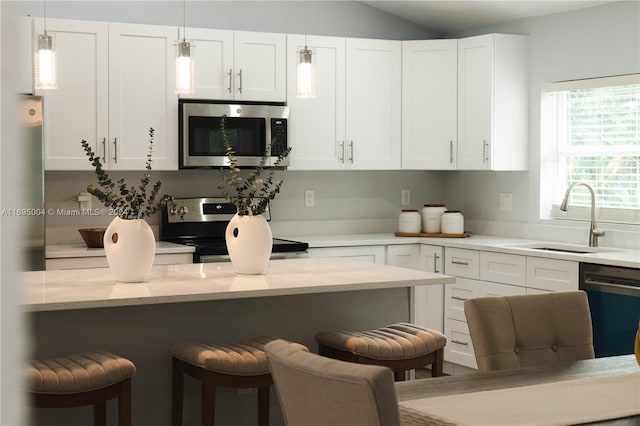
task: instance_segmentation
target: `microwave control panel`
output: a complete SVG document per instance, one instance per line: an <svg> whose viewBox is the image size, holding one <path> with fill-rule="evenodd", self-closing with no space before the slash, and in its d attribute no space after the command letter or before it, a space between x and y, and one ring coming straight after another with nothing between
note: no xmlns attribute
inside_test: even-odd
<svg viewBox="0 0 640 426"><path fill-rule="evenodd" d="M287 118L271 118L271 137L272 141L271 146L271 156L278 156L282 154L286 151L287 147Z"/></svg>

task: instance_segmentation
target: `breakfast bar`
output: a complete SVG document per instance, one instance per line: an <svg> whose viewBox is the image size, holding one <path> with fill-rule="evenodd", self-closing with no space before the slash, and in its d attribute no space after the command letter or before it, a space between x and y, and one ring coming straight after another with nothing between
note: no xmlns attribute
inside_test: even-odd
<svg viewBox="0 0 640 426"><path fill-rule="evenodd" d="M415 286L454 283L456 278L422 271L341 259L304 258L271 261L268 273L263 275L237 275L230 263L155 265L144 283L121 283L113 281L108 268L28 272L21 275L25 310L28 314L33 357L48 357L103 348L132 360L138 369L133 381L133 418L136 425L170 425L170 358L168 349L171 344L186 341L222 342L239 340L262 335L284 338L304 344L313 352L317 351L314 335L319 330L368 329L411 319L409 289ZM218 393L217 418L220 424L252 425L256 423L255 394L222 388ZM36 409L37 424L54 425L63 421L71 426L83 424L91 413L90 406L63 410ZM185 424L197 424L199 418L198 383L188 379L185 383ZM276 398L272 395L271 425L283 425ZM107 405L109 416L115 416L114 402Z"/></svg>

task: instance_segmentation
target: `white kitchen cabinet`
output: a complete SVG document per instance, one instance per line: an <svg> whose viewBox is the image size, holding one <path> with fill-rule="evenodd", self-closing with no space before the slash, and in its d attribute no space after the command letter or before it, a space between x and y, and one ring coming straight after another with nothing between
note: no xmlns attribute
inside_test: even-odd
<svg viewBox="0 0 640 426"><path fill-rule="evenodd" d="M522 287L526 287L526 258L525 256L483 251L480 254L480 278L485 281L508 284Z"/></svg>
<svg viewBox="0 0 640 426"><path fill-rule="evenodd" d="M569 261L553 259L532 257L527 257L526 272L527 289L532 293L534 289L548 291L571 291L579 289L579 263L574 261Z"/></svg>
<svg viewBox="0 0 640 426"><path fill-rule="evenodd" d="M457 168L464 170L527 170L528 109L528 37L502 34L490 34L458 39L458 125Z"/></svg>
<svg viewBox="0 0 640 426"><path fill-rule="evenodd" d="M444 333L444 285L431 285L415 287L414 298L414 316L416 324ZM420 245L419 256L419 264L418 269L430 272L439 273L444 273L444 248L439 246L425 245Z"/></svg>
<svg viewBox="0 0 640 426"><path fill-rule="evenodd" d="M388 40L350 39L311 36L307 37L307 45L315 53L316 69L316 97L301 99L295 97L296 74L295 69L297 53L304 45L304 36L288 35L288 102L291 109L291 127L289 133L292 151L289 169L303 170L325 170L348 169L370 170L399 169L401 164L401 42Z"/></svg>
<svg viewBox="0 0 640 426"><path fill-rule="evenodd" d="M314 52L312 57L316 67L316 98L296 98L296 80L298 52L305 46L305 37L301 35L287 35L287 73L288 77L287 96L290 113L288 128L289 143L292 147L289 170L324 170L341 169L344 164L344 154L341 149L345 136L345 54L346 42L345 38L335 37L307 36L307 46Z"/></svg>
<svg viewBox="0 0 640 426"><path fill-rule="evenodd" d="M109 267L105 256L96 256L94 257L85 257L53 258L47 258L45 264L45 269L48 270L85 269L90 268L104 268ZM192 253L176 253L160 254L156 253L153 265L186 264L193 263L193 258Z"/></svg>
<svg viewBox="0 0 640 426"><path fill-rule="evenodd" d="M87 170L92 168L80 144L81 139L87 140L97 155L103 159L105 169L117 170L144 170L148 149L148 132L151 127L155 130L153 150L153 170L176 170L178 165L177 138L177 96L172 92L175 81L175 68L173 64L173 43L176 31L171 27L48 19L47 30L56 40L58 90L35 92L44 98L45 129L45 169L50 170ZM43 19L34 19L34 33L43 32Z"/></svg>
<svg viewBox="0 0 640 426"><path fill-rule="evenodd" d="M403 49L402 62L402 169L450 170L456 168L457 120L457 39L444 40L405 41L401 44Z"/></svg>
<svg viewBox="0 0 640 426"><path fill-rule="evenodd" d="M360 246L311 248L308 251L310 257L325 257L348 258L348 259L374 263L384 264L386 263L384 246L374 245L376 246Z"/></svg>
<svg viewBox="0 0 640 426"><path fill-rule="evenodd" d="M277 102L284 102L286 98L286 35L275 33L247 32L196 28L187 28L186 35L188 40L194 43L193 50L195 90L193 94L181 94L182 98Z"/></svg>
<svg viewBox="0 0 640 426"><path fill-rule="evenodd" d="M480 251L475 250L452 248L446 248L445 253L445 274L474 279L479 279L480 275L479 265L480 259Z"/></svg>

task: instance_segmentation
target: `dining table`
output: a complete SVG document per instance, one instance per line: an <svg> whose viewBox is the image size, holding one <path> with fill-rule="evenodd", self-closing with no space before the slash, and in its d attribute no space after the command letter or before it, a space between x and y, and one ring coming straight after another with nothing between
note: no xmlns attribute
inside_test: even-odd
<svg viewBox="0 0 640 426"><path fill-rule="evenodd" d="M408 424L433 425L489 425L493 426L590 424L623 426L640 425L640 365L632 354L583 360L551 366L539 366L483 372L399 382L395 385L401 414Z"/></svg>

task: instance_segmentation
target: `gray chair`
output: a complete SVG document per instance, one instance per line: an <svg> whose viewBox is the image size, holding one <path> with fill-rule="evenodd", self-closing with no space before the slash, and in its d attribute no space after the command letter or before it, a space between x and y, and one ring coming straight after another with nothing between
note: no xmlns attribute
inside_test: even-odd
<svg viewBox="0 0 640 426"><path fill-rule="evenodd" d="M582 291L509 296L503 297L482 297L469 299L464 302L464 309L479 371L485 371L541 365L551 365L578 360L594 358L593 339L591 316L586 294Z"/></svg>
<svg viewBox="0 0 640 426"><path fill-rule="evenodd" d="M276 340L265 345L265 352L287 426L334 426L339 425L362 426L400 426L400 417L392 370L386 367L370 365L363 365L332 359L297 349L281 340Z"/></svg>

